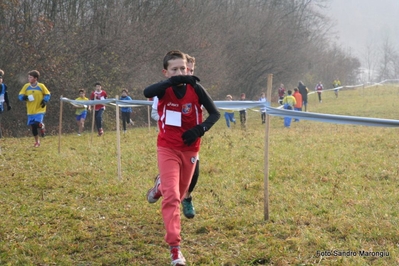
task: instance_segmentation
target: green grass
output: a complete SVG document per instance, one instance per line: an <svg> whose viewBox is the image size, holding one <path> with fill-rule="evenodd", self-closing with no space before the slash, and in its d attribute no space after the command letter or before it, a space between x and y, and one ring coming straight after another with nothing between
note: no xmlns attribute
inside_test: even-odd
<svg viewBox="0 0 399 266"><path fill-rule="evenodd" d="M248 111L248 126L246 131L241 130L239 125L228 131L223 118L204 136L200 156L201 165L199 182L193 195L197 214L193 220L182 219L182 250L190 265L399 265L398 207L399 169L398 129L329 124L307 121L292 124L290 129L284 128L282 118L272 117L270 133L269 188L270 220L264 221L264 127L257 112ZM146 128L134 128L121 136L122 180L118 180L116 141L115 132L106 132L102 138L94 136L92 141L88 133L80 137L73 135L63 135L61 139L61 152L58 153L58 136L50 136L43 139L41 148L33 148L33 137L1 139L0 206L0 265L169 265L169 258L160 211L160 203L148 204L144 197L156 174L156 134L154 126L150 131ZM398 86L380 87L341 91L337 100L332 92L323 93L323 103L319 104L316 95L309 95L309 111L316 112L397 119ZM319 257L316 252L329 250L348 251L389 251L389 257L333 256Z"/></svg>

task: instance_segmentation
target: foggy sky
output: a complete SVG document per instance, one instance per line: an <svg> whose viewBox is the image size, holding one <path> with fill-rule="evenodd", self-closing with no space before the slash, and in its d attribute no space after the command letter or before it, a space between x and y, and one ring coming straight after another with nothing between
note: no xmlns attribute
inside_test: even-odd
<svg viewBox="0 0 399 266"><path fill-rule="evenodd" d="M351 54L361 59L365 53L367 44L371 44L376 48L381 49L382 41L388 37L391 44L399 51L399 0L330 0L328 7L325 11L329 17L333 20L335 26L332 31L337 32L337 42L344 48L350 49Z"/></svg>

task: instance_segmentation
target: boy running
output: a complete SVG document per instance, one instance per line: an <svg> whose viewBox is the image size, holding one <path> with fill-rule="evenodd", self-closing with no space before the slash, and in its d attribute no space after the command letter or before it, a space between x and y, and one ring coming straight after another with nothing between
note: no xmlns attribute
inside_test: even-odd
<svg viewBox="0 0 399 266"><path fill-rule="evenodd" d="M98 104L94 106L95 112L95 121L96 127L98 131L98 136L102 136L104 132L103 129L103 120L102 120L104 109L105 111L105 105L99 104ZM97 82L96 84L95 82L95 89L96 90L91 93L90 100L104 100L107 98L107 94L105 90L102 90L102 86L101 83Z"/></svg>
<svg viewBox="0 0 399 266"><path fill-rule="evenodd" d="M162 205L162 215L166 231L165 240L170 246L172 265L186 265L185 259L180 250L181 235L180 210L180 203L188 189L194 170L200 147L201 137L219 120L220 114L208 93L200 84L196 83L198 79L194 76L187 76L187 63L185 54L179 51L170 51L165 56L163 62L163 74L168 80L160 82L168 86L150 86L143 91L146 98L158 97L159 131L157 143L157 147L159 174L154 186L149 192L149 196L158 197L163 196ZM202 104L209 114L208 118L202 123Z"/></svg>
<svg viewBox="0 0 399 266"><path fill-rule="evenodd" d="M78 136L81 136L82 132L83 134L85 120L87 116L87 110L91 110L90 105L88 108L86 105L82 105L80 106L76 106L75 109L76 107L75 115L78 127ZM79 92L79 97L74 100L80 100L85 101L89 99L86 97L85 96L85 91L84 89L80 89Z"/></svg>
<svg viewBox="0 0 399 266"><path fill-rule="evenodd" d="M38 82L40 75L39 71L33 70L28 73L28 80L29 82L25 84L19 93L18 97L20 101L26 101L27 114L28 118L27 125L31 126L32 131L35 141L34 147L40 147L39 132L39 128L42 137L44 137L44 124L43 122L46 111L46 106L51 96L49 91L43 83Z"/></svg>

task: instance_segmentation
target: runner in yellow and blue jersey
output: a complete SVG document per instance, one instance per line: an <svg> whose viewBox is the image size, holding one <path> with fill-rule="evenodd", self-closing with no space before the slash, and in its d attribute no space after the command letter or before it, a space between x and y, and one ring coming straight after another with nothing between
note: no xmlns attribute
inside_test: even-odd
<svg viewBox="0 0 399 266"><path fill-rule="evenodd" d="M75 106L76 109L75 114L76 119L78 127L78 136L79 136L83 133L85 120L87 116L87 110L91 111L91 107L86 105L81 105L79 106ZM79 97L74 100L78 100L85 101L89 100L85 95L85 91L84 89L80 89L79 92Z"/></svg>
<svg viewBox="0 0 399 266"><path fill-rule="evenodd" d="M40 147L39 134L38 130L40 129L42 138L44 135L44 124L43 122L46 111L46 105L50 99L50 92L44 84L38 82L40 74L38 70L33 70L28 73L28 79L29 83L26 83L21 90L18 97L20 101L26 101L27 115L28 116L27 125L31 126L32 131L35 141L34 147Z"/></svg>
<svg viewBox="0 0 399 266"><path fill-rule="evenodd" d="M291 110L293 110L296 103L296 100L294 96L292 96L292 91L290 90L288 90L288 95L284 97L282 103L284 107L284 109ZM290 127L291 122L292 118L290 117L284 117L284 126L286 127Z"/></svg>

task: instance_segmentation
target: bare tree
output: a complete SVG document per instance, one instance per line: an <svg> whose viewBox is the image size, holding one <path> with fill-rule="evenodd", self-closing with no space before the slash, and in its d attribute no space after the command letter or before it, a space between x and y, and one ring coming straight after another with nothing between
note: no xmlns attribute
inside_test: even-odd
<svg viewBox="0 0 399 266"><path fill-rule="evenodd" d="M374 77L373 73L375 72L375 68L377 63L377 54L378 56L377 50L375 45L376 44L371 41L369 41L366 46L366 50L364 56L364 60L367 72L367 82L372 82L374 79Z"/></svg>
<svg viewBox="0 0 399 266"><path fill-rule="evenodd" d="M152 1L138 0L25 0L21 1L3 1L0 5L0 62L7 62L6 66L0 66L7 73L6 82L15 93L26 81L27 70L38 69L42 74L42 79L50 89L53 99L49 105L48 128L57 128L59 96L74 98L79 87L91 91L95 82L100 80L111 96L118 94L122 87L130 89L132 96L137 99L143 98L142 89L147 85L162 79L162 58L168 50L177 49L196 57L197 61L196 73L214 98L222 98L227 93L236 94L246 91L248 99L254 98L264 88L267 74L273 73L275 82L293 85L299 80L330 79L332 75L346 75L346 79L352 78L358 66L355 58L329 42L329 20L318 11L324 6L325 0L250 0L246 1L226 0L197 1L193 0L156 0ZM10 114L10 120L24 125L24 110L20 108ZM391 73L399 67L389 63ZM10 93L12 101L17 101L16 94ZM65 123L74 123L72 116ZM18 127L13 134L19 134ZM391 49L391 58L395 55Z"/></svg>
<svg viewBox="0 0 399 266"><path fill-rule="evenodd" d="M378 76L379 80L390 79L395 78L397 66L397 62L396 61L398 57L398 55L388 36L383 39L383 41L381 49L381 57L379 71Z"/></svg>

